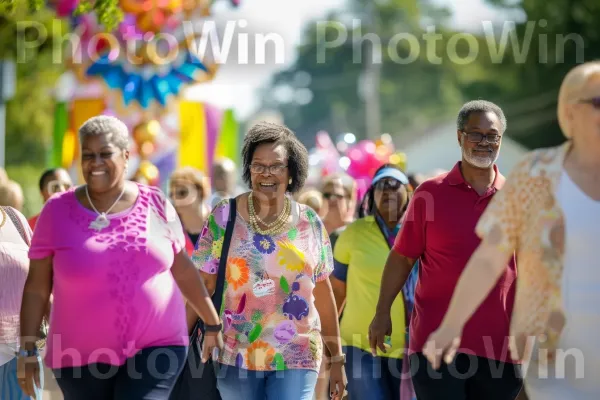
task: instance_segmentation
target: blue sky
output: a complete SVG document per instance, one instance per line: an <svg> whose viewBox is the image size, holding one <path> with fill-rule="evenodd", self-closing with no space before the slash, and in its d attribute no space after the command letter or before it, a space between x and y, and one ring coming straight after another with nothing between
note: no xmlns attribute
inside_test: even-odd
<svg viewBox="0 0 600 400"><path fill-rule="evenodd" d="M266 33L274 32L282 36L285 47L285 56L283 62L278 65L250 66L236 66L224 65L212 82L191 88L187 91L186 97L209 102L221 107L232 107L240 118L246 118L252 115L259 103L257 90L266 83L273 74L293 63L296 56L294 50L301 38L303 26L311 20L324 17L329 11L341 7L345 0L242 0L241 5L236 11L225 7L215 13L219 20L234 20L244 19L248 20L248 31ZM497 21L508 17L485 4L483 0L435 0L439 3L446 5L453 11L452 25L456 28L465 31L479 30L482 20ZM274 15L278 18L268 18Z"/></svg>

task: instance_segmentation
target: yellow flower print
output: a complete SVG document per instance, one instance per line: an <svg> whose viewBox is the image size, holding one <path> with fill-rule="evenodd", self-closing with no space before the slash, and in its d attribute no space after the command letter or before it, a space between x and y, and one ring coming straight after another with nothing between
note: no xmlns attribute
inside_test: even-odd
<svg viewBox="0 0 600 400"><path fill-rule="evenodd" d="M229 258L226 271L226 279L228 284L232 286L234 290L237 290L247 283L249 280L249 268L246 261L241 258Z"/></svg>
<svg viewBox="0 0 600 400"><path fill-rule="evenodd" d="M248 366L250 370L260 370L258 371L270 370L272 369L271 365L273 361L275 354L275 349L269 346L266 342L258 340L249 347L247 351L247 360Z"/></svg>
<svg viewBox="0 0 600 400"><path fill-rule="evenodd" d="M295 246L290 242L284 242L278 242L279 249L277 255L279 265L284 266L290 271L296 272L298 273L304 270L305 264L305 257L303 253Z"/></svg>
<svg viewBox="0 0 600 400"><path fill-rule="evenodd" d="M220 259L222 250L223 243L224 239L220 238L219 240L213 242L211 252L212 258L216 259Z"/></svg>

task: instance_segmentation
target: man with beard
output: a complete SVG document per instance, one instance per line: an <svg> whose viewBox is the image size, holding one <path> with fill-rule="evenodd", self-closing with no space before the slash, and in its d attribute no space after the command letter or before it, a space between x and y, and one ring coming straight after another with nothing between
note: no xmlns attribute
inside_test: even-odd
<svg viewBox="0 0 600 400"><path fill-rule="evenodd" d="M441 323L460 275L480 241L475 232L476 223L496 192L502 188L505 180L495 164L506 127L506 119L501 109L493 103L479 100L466 103L457 116L457 140L462 152L462 158L450 172L439 175L422 183L416 191L407 211L402 227L386 263L376 314L370 326L369 336L371 351L375 353L378 348L385 352L384 338L391 333L390 308L403 286L415 262L420 261L419 275L410 327L409 353L413 383L418 400L441 399L462 399L511 400L516 398L522 386L517 363L510 359L508 348L509 325L512 311L516 273L514 257L491 293L465 327L460 348L452 362L434 371L422 353L427 338Z"/></svg>

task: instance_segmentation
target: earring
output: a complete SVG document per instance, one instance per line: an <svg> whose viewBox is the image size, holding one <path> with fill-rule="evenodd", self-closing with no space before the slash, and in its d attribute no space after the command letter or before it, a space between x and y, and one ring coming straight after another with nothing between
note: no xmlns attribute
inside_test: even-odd
<svg viewBox="0 0 600 400"><path fill-rule="evenodd" d="M292 182L292 178L289 179L289 183L291 186Z"/></svg>

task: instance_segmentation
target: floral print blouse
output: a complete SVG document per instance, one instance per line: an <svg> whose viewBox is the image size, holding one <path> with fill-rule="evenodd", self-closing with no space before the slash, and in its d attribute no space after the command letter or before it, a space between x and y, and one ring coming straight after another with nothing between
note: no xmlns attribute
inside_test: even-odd
<svg viewBox="0 0 600 400"><path fill-rule="evenodd" d="M556 349L566 320L562 299L562 284L565 231L564 215L555 194L560 181L564 160L571 144L567 142L561 146L533 151L526 155L510 174L503 189L493 199L478 223L476 231L481 238L487 237L499 249L504 252L516 251L518 276L515 301L511 324L511 353L514 359L523 360L537 360L540 364L553 363L556 359ZM539 352L533 351L536 346L547 354L539 358Z"/></svg>
<svg viewBox="0 0 600 400"><path fill-rule="evenodd" d="M296 222L289 230L271 237L259 234L237 213L226 266L226 277L221 314L225 346L218 359L220 363L251 370L268 371L291 369L306 369L319 370L322 357L322 345L320 320L314 302L313 290L317 282L327 280L333 269L333 259L330 241L322 222L312 209L300 204ZM218 271L226 224L229 216L229 201L220 202L209 217L198 241L192 258L198 269L213 275Z"/></svg>

